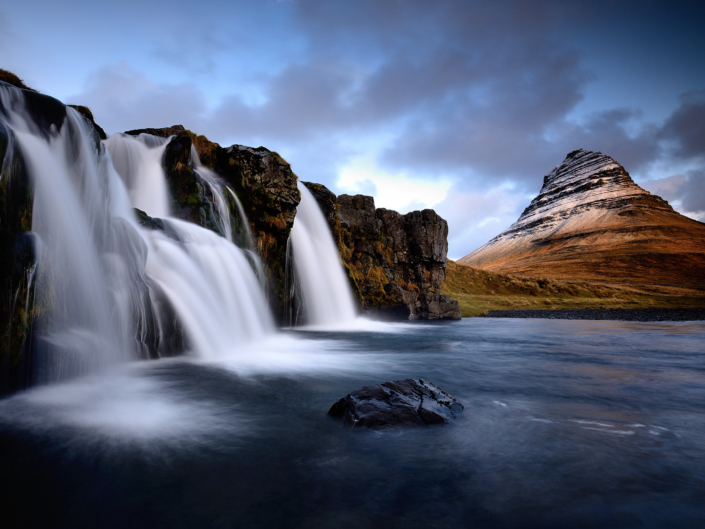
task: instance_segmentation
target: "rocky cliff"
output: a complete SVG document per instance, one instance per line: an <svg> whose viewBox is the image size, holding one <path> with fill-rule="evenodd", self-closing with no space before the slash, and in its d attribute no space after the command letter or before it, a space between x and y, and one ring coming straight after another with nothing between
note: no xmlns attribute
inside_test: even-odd
<svg viewBox="0 0 705 529"><path fill-rule="evenodd" d="M335 195L323 185L304 182L319 203L326 216L346 267L353 287L364 310L369 313L391 319L460 319L459 303L441 294L440 287L445 277L448 227L446 222L432 210L415 211L404 215L382 208L376 210L373 197L358 195Z"/></svg>
<svg viewBox="0 0 705 529"><path fill-rule="evenodd" d="M527 277L542 277L636 283L705 284L705 225L675 212L665 200L649 193L634 183L624 167L605 154L580 149L569 153L562 163L545 176L541 191L512 226L479 249L458 261L463 264L483 269Z"/></svg>

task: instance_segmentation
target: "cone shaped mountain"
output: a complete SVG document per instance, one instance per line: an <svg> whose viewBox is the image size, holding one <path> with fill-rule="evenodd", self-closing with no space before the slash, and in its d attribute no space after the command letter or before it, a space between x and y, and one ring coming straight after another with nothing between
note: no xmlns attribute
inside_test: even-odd
<svg viewBox="0 0 705 529"><path fill-rule="evenodd" d="M665 200L640 188L620 164L605 154L580 149L569 153L562 163L545 176L541 191L512 226L480 248L459 260L461 264L482 269L525 277L543 277L565 280L600 281L620 283L646 283L680 285L705 285L705 224L677 213Z"/></svg>

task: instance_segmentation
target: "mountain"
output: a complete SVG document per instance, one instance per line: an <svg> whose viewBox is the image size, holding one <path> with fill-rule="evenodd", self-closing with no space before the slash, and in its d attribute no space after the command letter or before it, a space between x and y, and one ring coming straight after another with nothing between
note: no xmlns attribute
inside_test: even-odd
<svg viewBox="0 0 705 529"><path fill-rule="evenodd" d="M580 149L569 153L562 163L545 176L541 191L512 226L477 250L462 258L459 263L477 268L526 277L544 277L566 280L601 281L620 283L647 283L689 285L705 285L705 224L679 214L663 199L646 191L634 183L624 167L605 154Z"/></svg>

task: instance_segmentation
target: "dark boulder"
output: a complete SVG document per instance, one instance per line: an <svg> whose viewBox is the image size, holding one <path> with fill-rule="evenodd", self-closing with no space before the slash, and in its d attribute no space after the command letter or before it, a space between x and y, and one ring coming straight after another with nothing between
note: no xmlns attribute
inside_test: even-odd
<svg viewBox="0 0 705 529"><path fill-rule="evenodd" d="M403 427L450 423L459 416L464 408L455 398L436 386L421 379L406 379L382 384L368 385L347 395L332 406L328 414L334 417L343 419L345 423L355 428L363 428L378 429L395 426Z"/></svg>

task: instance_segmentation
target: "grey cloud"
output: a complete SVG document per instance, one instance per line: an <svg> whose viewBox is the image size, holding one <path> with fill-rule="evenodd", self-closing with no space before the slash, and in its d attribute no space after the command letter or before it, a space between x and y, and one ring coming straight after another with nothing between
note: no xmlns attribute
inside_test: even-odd
<svg viewBox="0 0 705 529"><path fill-rule="evenodd" d="M642 187L653 193L658 195L670 202L680 202L679 210L689 213L705 213L705 169L696 169L688 171L684 174L679 174L659 179L646 181L641 183Z"/></svg>
<svg viewBox="0 0 705 529"><path fill-rule="evenodd" d="M658 127L653 124L646 124L641 126L637 134L631 134L629 130L629 122L640 118L640 111L633 109L615 109L594 114L587 119L584 124L572 124L563 128L561 137L557 142L566 152L578 148L583 148L587 150L599 151L613 158L625 167L628 172L636 172L646 168L662 154L658 141Z"/></svg>
<svg viewBox="0 0 705 529"><path fill-rule="evenodd" d="M683 187L683 193L681 202L682 206L685 211L694 213L705 212L705 170L700 169L686 172L687 181Z"/></svg>
<svg viewBox="0 0 705 529"><path fill-rule="evenodd" d="M176 124L181 124L194 130L202 130L202 116L205 109L205 97L203 92L192 84L165 85L153 82L147 76L124 65L117 65L110 67L105 67L90 77L87 91L67 101L88 106L92 109L97 122L103 126L108 133L119 132L131 129L147 127L164 127Z"/></svg>
<svg viewBox="0 0 705 529"><path fill-rule="evenodd" d="M670 202L672 202L680 199L683 193L683 188L686 184L687 180L685 175L680 174L641 182L640 186L650 192Z"/></svg>
<svg viewBox="0 0 705 529"><path fill-rule="evenodd" d="M673 156L689 159L705 157L705 90L690 91L680 97L680 106L669 118L664 125L660 136L677 144Z"/></svg>
<svg viewBox="0 0 705 529"><path fill-rule="evenodd" d="M171 65L197 74L214 72L217 65L216 56L228 50L228 45L212 33L204 29L194 31L190 24L186 24L167 38L155 44L152 51L154 55Z"/></svg>

